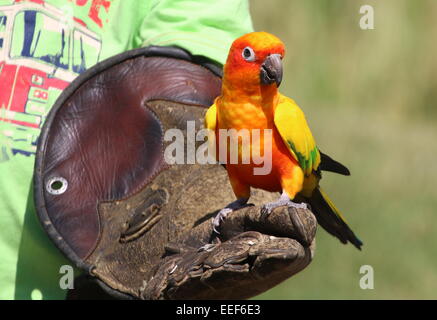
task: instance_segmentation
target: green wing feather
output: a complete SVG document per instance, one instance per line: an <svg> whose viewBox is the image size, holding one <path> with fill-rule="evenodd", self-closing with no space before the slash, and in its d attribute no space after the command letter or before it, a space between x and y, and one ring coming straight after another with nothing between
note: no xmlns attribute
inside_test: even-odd
<svg viewBox="0 0 437 320"><path fill-rule="evenodd" d="M315 141L302 111L296 103L291 99L281 95L280 101L275 110L274 117L274 123L279 133L292 155L298 162L306 175L310 175L314 169L316 171L320 163L320 154Z"/></svg>

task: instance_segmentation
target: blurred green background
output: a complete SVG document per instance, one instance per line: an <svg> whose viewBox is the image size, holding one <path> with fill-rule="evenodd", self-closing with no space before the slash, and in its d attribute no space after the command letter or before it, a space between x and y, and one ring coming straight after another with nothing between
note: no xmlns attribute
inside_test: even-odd
<svg viewBox="0 0 437 320"><path fill-rule="evenodd" d="M437 293L437 190L434 184L437 179L437 164L434 158L437 154L437 1L433 0L271 0L250 0L255 30L272 32L283 40L287 48L282 92L296 100L306 114L310 126L321 150L347 165L352 170L351 178L326 173L321 184L346 217L348 222L364 243L362 253L350 245L343 245L320 228L317 235L317 248L314 260L304 271L256 298L267 299L437 299ZM359 27L360 7L366 4L373 6L375 15L375 30L363 30ZM361 265L371 265L374 270L374 290L362 290L359 285L360 276L359 270Z"/></svg>

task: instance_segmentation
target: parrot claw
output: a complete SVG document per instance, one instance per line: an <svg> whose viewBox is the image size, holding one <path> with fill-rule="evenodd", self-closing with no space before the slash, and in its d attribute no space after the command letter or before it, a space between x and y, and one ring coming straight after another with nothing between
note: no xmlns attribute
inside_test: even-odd
<svg viewBox="0 0 437 320"><path fill-rule="evenodd" d="M220 234L220 233L218 230L218 229L220 225L224 220L227 216L227 215L233 211L233 209L229 208L224 208L219 211L219 212L214 218L212 223L213 225L213 229L215 233Z"/></svg>
<svg viewBox="0 0 437 320"><path fill-rule="evenodd" d="M253 206L253 204L247 204L248 198L241 198L229 204L224 208L219 211L218 213L214 218L212 223L213 227L213 231L218 234L221 234L218 230L221 224L227 216L230 213L236 210L243 208L247 206Z"/></svg>
<svg viewBox="0 0 437 320"><path fill-rule="evenodd" d="M268 217L274 209L275 209L282 206L286 206L295 208L300 209L308 209L308 208L307 204L303 203L296 203L292 201L289 199L285 199L281 197L281 198L276 201L264 204L261 209L261 215L264 219Z"/></svg>

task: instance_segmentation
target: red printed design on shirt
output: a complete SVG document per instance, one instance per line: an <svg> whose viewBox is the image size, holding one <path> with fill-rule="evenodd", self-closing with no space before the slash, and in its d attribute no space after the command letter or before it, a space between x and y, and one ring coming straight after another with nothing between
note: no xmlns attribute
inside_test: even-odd
<svg viewBox="0 0 437 320"><path fill-rule="evenodd" d="M107 11L110 5L110 1L96 0L91 1L81 0L66 0L66 5L62 8L55 7L42 0L17 0L8 6L0 6L0 147L0 161L5 161L18 153L29 156L35 153L38 138L42 125L49 110L64 88L79 74L98 62L101 48L101 40L98 34L90 30L85 22L81 19L74 17L72 7L89 5L89 17L97 26L102 27L102 22L99 17L99 10L102 8Z"/></svg>

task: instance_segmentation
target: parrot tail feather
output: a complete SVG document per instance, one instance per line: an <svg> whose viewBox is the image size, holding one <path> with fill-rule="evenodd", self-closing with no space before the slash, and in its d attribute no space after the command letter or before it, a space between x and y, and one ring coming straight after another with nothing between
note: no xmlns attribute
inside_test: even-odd
<svg viewBox="0 0 437 320"><path fill-rule="evenodd" d="M328 171L348 176L350 175L350 172L348 168L342 164L323 153L319 150L321 158L320 169L320 170L324 171Z"/></svg>
<svg viewBox="0 0 437 320"><path fill-rule="evenodd" d="M318 186L313 192L312 196L308 200L312 210L316 217L318 222L326 231L339 239L342 243L346 244L348 241L354 245L357 249L361 250L362 243L350 228L339 211L325 193Z"/></svg>

